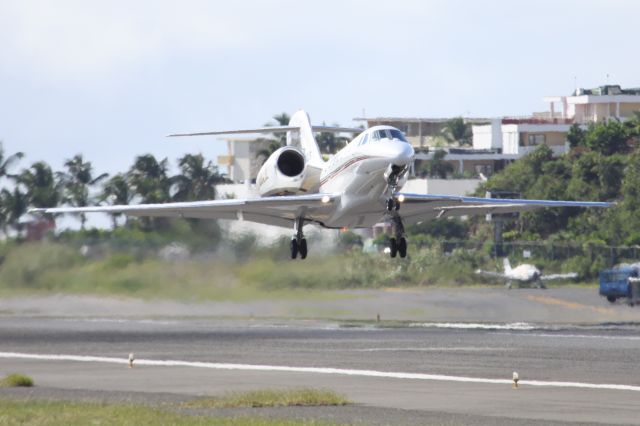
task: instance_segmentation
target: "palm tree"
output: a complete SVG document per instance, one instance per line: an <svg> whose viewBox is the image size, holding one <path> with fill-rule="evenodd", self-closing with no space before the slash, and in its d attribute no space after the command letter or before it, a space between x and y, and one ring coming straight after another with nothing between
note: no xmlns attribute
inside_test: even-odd
<svg viewBox="0 0 640 426"><path fill-rule="evenodd" d="M316 140L318 144L319 148L322 153L329 154L334 154L348 142L348 138L335 136L337 135L332 132L322 132L317 135ZM339 127L339 124L334 123L333 127ZM325 125L324 121L322 125Z"/></svg>
<svg viewBox="0 0 640 426"><path fill-rule="evenodd" d="M164 203L170 201L170 193L171 181L168 175L168 161L166 158L159 161L151 154L148 154L136 157L134 163L129 172L129 180L134 190L136 195L140 196L143 203Z"/></svg>
<svg viewBox="0 0 640 426"><path fill-rule="evenodd" d="M20 218L26 213L29 202L27 194L23 193L17 185L12 191L3 188L0 194L0 200L2 204L2 215L4 220L2 225L4 234L7 235L7 225L11 226L17 233L18 237L21 236L23 225L20 221Z"/></svg>
<svg viewBox="0 0 640 426"><path fill-rule="evenodd" d="M467 145L471 144L472 138L472 134L470 129L462 117L458 117L450 120L446 122L442 132L445 138L450 142L456 142L460 145Z"/></svg>
<svg viewBox="0 0 640 426"><path fill-rule="evenodd" d="M64 165L67 169L67 172L58 174L65 191L65 201L76 207L85 207L91 202L90 191L90 187L98 183L108 177L108 173L103 173L94 178L93 173L93 167L90 161L84 161L82 154L77 154L71 159L65 161ZM83 213L79 215L81 223L81 229L85 230L86 215Z"/></svg>
<svg viewBox="0 0 640 426"><path fill-rule="evenodd" d="M227 181L219 172L217 167L210 160L206 164L202 154L193 155L187 154L177 161L182 173L172 178L177 190L173 196L174 200L183 201L208 200L214 199L216 194L215 185Z"/></svg>
<svg viewBox="0 0 640 426"><path fill-rule="evenodd" d="M278 132L272 134L270 138L258 138L255 142L265 146L263 148L256 152L256 158L262 157L262 164L279 148L286 145L286 132ZM265 123L265 127L276 126L288 126L291 117L285 112L281 112L283 113L277 114L272 117L275 122L276 123L270 122Z"/></svg>
<svg viewBox="0 0 640 426"><path fill-rule="evenodd" d="M140 197L143 203L165 203L170 201L170 191L172 182L168 175L168 161L166 158L159 161L151 154L148 154L136 157L133 165L128 172L129 182L133 188L134 194ZM161 229L168 227L168 221L164 218L143 218L142 222L146 229Z"/></svg>
<svg viewBox="0 0 640 426"><path fill-rule="evenodd" d="M21 151L14 154L5 157L4 149L1 140L0 142L0 178L8 176L8 172L11 166L16 162L24 157L24 155Z"/></svg>
<svg viewBox="0 0 640 426"><path fill-rule="evenodd" d="M17 182L25 188L28 198L29 205L36 208L57 207L61 200L60 182L56 180L50 166L42 160L32 164L30 168L23 170L16 178Z"/></svg>
<svg viewBox="0 0 640 426"><path fill-rule="evenodd" d="M25 155L21 152L18 152L14 154L6 156L3 147L2 141L0 141L0 179L7 176L12 177L9 173L9 169L19 160ZM0 201L0 226L6 235L7 225L12 224L8 219L13 216L8 212L9 208L7 203L13 201L7 198L13 193L3 189L3 195Z"/></svg>
<svg viewBox="0 0 640 426"><path fill-rule="evenodd" d="M124 174L119 173L108 180L104 184L101 196L101 200L104 201L108 200L111 205L128 205L131 201L133 197L127 178ZM121 213L114 213L116 214L111 214L113 230L117 228L117 218ZM127 220L125 215L125 226Z"/></svg>

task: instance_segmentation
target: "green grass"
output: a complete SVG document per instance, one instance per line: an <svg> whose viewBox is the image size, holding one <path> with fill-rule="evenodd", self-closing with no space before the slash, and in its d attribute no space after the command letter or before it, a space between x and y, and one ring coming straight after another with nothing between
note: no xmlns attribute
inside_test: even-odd
<svg viewBox="0 0 640 426"><path fill-rule="evenodd" d="M231 392L218 397L205 398L187 402L183 406L191 408L225 408L258 407L301 406L338 406L350 404L350 401L340 394L327 390L320 390L308 388L300 389L278 390L269 389L244 392Z"/></svg>
<svg viewBox="0 0 640 426"><path fill-rule="evenodd" d="M300 425L317 426L329 425L329 423L310 420L295 420L269 419L257 417L208 417L175 412L163 409L144 406L96 403L30 400L20 401L12 401L0 400L0 425L27 425L40 426L49 425L82 426L88 425L103 426L171 425L182 426L198 426L202 425L223 426L296 426Z"/></svg>
<svg viewBox="0 0 640 426"><path fill-rule="evenodd" d="M240 301L265 299L306 300L334 300L351 297L336 290L403 287L446 286L450 287L475 285L483 283L499 286L503 283L484 280L475 274L475 269L498 270L497 262L479 251L457 249L445 254L438 245L423 248L411 247L410 259L392 259L382 254L364 254L357 251L328 255L314 252L314 257L305 261L280 260L264 253L250 255L245 263L216 256L179 261L164 261L152 255L139 255L134 251L98 251L88 259L82 256L77 248L59 243L25 243L7 249L0 267L0 295L31 294L89 294L101 296L123 296L147 299L202 300L221 300ZM549 263L544 271L555 271L571 266Z"/></svg>
<svg viewBox="0 0 640 426"><path fill-rule="evenodd" d="M28 376L20 374L10 374L0 380L0 387L32 387L34 383L32 379Z"/></svg>

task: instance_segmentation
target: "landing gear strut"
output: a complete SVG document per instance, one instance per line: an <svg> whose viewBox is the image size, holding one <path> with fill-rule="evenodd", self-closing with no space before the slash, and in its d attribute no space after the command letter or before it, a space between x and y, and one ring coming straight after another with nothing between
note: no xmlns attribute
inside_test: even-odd
<svg viewBox="0 0 640 426"><path fill-rule="evenodd" d="M303 231L304 221L304 217L297 217L294 223L294 235L292 239L290 244L291 256L292 259L296 259L299 253L301 259L305 259L307 256L307 242L304 236Z"/></svg>

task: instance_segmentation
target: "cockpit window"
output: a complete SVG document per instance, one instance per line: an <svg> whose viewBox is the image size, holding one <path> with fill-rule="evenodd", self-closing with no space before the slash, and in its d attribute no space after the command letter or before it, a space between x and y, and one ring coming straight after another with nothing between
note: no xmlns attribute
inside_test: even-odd
<svg viewBox="0 0 640 426"><path fill-rule="evenodd" d="M368 141L369 135L367 134L365 134L363 138L362 136L360 143L359 141L359 146L365 145Z"/></svg>
<svg viewBox="0 0 640 426"><path fill-rule="evenodd" d="M391 129L390 132L393 139L396 139L404 142L408 142L407 141L402 132L396 129Z"/></svg>
<svg viewBox="0 0 640 426"><path fill-rule="evenodd" d="M387 131L384 129L380 129L382 130L376 130L373 134L373 140L379 140L383 139L388 138Z"/></svg>

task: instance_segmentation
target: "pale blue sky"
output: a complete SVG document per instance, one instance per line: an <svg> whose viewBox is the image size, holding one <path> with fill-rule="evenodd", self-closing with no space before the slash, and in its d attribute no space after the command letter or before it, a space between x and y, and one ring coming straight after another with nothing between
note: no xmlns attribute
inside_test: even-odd
<svg viewBox="0 0 640 426"><path fill-rule="evenodd" d="M127 170L135 155L149 152L173 160L185 152L202 152L212 158L226 148L212 138L164 139L166 133L225 129L261 125L276 113L305 108L315 122L348 124L365 109L367 115L447 117L457 115L484 116L521 115L548 108L542 101L544 95L568 94L574 87L574 76L583 88L608 82L640 87L639 29L640 1L621 1L293 1L57 1L0 0L0 138L8 151L24 150L28 156L23 166L42 158L58 169L66 159L81 151L101 171L115 172Z"/></svg>

